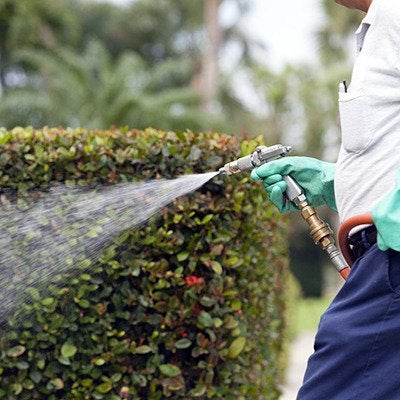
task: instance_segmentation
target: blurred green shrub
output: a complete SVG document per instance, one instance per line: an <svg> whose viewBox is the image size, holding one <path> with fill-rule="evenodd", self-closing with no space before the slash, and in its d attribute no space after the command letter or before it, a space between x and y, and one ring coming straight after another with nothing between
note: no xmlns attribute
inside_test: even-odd
<svg viewBox="0 0 400 400"><path fill-rule="evenodd" d="M278 380L282 339L287 267L285 244L286 226L277 213L265 201L264 192L244 174L236 177L217 177L196 192L177 200L155 220L139 229L126 232L111 245L88 271L65 276L57 283L48 283L46 288L29 289L33 300L18 309L19 320L11 317L1 333L0 346L0 397L8 399L205 399L279 399ZM239 142L236 138L214 133L174 133L149 129L145 131L112 129L104 131L17 128L11 131L0 130L0 184L3 195L27 199L35 193L59 182L66 182L70 185L100 185L213 171L225 163L251 151L260 142L256 140Z"/></svg>
<svg viewBox="0 0 400 400"><path fill-rule="evenodd" d="M290 269L296 279L300 285L303 297L322 297L324 289L324 267L329 261L324 252L310 240L309 230L306 224L302 220L293 224L297 229L292 231L289 235L289 241ZM299 215L293 215L292 220L296 217L300 219ZM302 227L298 222L303 223Z"/></svg>

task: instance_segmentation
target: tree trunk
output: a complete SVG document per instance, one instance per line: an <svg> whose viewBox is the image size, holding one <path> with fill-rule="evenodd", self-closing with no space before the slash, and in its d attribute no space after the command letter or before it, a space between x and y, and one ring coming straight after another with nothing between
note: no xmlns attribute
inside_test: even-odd
<svg viewBox="0 0 400 400"><path fill-rule="evenodd" d="M219 7L222 1L223 0L205 0L204 18L205 30L205 40L203 50L203 56L201 65L200 80L200 92L202 100L202 107L205 112L215 112L215 107L218 85L218 57L221 38L221 29L218 18L219 14Z"/></svg>
<svg viewBox="0 0 400 400"><path fill-rule="evenodd" d="M7 51L4 49L0 49L0 95L2 95L6 87L6 70L8 57Z"/></svg>

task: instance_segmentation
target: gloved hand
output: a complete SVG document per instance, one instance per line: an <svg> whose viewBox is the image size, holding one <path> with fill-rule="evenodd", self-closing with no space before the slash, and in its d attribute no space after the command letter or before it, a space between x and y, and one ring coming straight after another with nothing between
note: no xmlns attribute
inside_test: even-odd
<svg viewBox="0 0 400 400"><path fill-rule="evenodd" d="M263 180L264 186L268 193L270 199L281 212L295 211L297 209L295 205L288 201L285 202L283 194L288 185L282 180L284 175L291 175L304 190L309 204L316 207L325 204L335 211L337 211L334 193L334 182L335 164L308 157L286 157L269 162L253 170L250 177L255 180Z"/></svg>
<svg viewBox="0 0 400 400"><path fill-rule="evenodd" d="M378 232L377 239L377 243L380 250L385 251L390 248L397 251L400 251L400 169L397 174L397 184L395 189L388 193L374 208L372 212L372 217Z"/></svg>

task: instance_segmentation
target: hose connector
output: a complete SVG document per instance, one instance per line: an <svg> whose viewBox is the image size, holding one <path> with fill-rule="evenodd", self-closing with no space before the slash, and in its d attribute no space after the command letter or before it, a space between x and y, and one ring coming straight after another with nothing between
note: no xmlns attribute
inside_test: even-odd
<svg viewBox="0 0 400 400"><path fill-rule="evenodd" d="M349 271L349 266L341 253L336 246L333 232L329 225L319 217L314 207L310 206L307 201L303 201L296 204L300 211L303 218L310 227L310 235L316 245L319 245L322 250L326 251L334 266L339 273L346 279Z"/></svg>

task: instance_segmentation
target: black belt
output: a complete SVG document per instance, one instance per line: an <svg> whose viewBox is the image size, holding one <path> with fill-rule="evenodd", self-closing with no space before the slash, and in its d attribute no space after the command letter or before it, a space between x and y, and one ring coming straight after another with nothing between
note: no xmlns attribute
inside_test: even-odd
<svg viewBox="0 0 400 400"><path fill-rule="evenodd" d="M360 257L377 242L377 231L375 226L370 226L360 231L349 237L349 243L351 246L352 251L356 259Z"/></svg>

